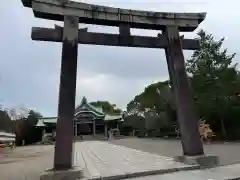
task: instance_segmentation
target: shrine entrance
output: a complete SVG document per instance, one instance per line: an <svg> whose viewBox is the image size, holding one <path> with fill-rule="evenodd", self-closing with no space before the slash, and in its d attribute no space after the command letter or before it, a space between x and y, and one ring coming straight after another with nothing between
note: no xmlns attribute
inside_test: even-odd
<svg viewBox="0 0 240 180"><path fill-rule="evenodd" d="M74 134L75 136L88 135L93 135L94 137L94 132L93 128L94 129L93 125L95 124L91 123L76 123L75 126L75 134Z"/></svg>
<svg viewBox="0 0 240 180"><path fill-rule="evenodd" d="M24 6L32 8L35 17L50 20L64 21L64 27L56 26L52 28L32 27L32 39L40 41L60 42L63 44L62 49L62 54L58 113L57 132L54 159L54 170L68 169L72 169L72 161L73 123L75 104L77 67L78 47L78 43L85 44L112 46L137 47L142 48L163 48L165 51L170 79L174 94L177 109L178 121L180 128L181 138L184 155L191 156L200 155L204 154L203 148L199 133L198 126L199 118L194 108L191 90L185 68L183 49L194 50L199 48L199 41L192 39L184 39L184 37L180 37L179 32L190 32L195 30L201 22L205 19L206 13L176 13L156 12L142 11L101 6L66 0L22 0ZM95 33L87 31L87 28L82 29L78 29L79 23L113 26L119 27L119 34ZM158 30L163 32L156 37L137 36L131 35L130 28Z"/></svg>
<svg viewBox="0 0 240 180"><path fill-rule="evenodd" d="M88 135L92 135L95 136L96 129L95 120L93 115L89 113L80 113L76 118L75 116L74 125L74 136Z"/></svg>

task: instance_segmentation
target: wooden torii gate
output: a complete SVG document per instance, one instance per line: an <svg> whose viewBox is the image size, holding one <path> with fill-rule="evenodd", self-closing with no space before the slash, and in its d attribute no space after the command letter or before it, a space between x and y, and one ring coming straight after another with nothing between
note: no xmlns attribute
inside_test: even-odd
<svg viewBox="0 0 240 180"><path fill-rule="evenodd" d="M32 27L32 39L40 41L63 42L62 53L60 85L58 111L57 134L56 139L54 159L54 170L66 170L72 168L72 157L73 123L75 103L77 67L78 44L89 44L111 46L117 46L165 49L166 56L169 74L174 93L177 110L178 120L180 127L182 146L184 154L188 156L203 155L204 153L202 144L200 138L198 127L199 118L195 111L192 96L192 92L188 80L185 68L184 58L182 49L194 50L199 48L199 41L191 39L185 39L179 36L179 31L186 32L194 31L205 18L206 13L168 13L143 11L124 9L101 6L66 0L22 0L23 5L32 9L35 17L50 20L64 21L64 27L55 26L55 28L50 28ZM112 34L88 32L87 29L78 29L79 23L113 26L119 27L119 34ZM130 32L130 28L160 30L164 33L158 35L158 37L132 36Z"/></svg>

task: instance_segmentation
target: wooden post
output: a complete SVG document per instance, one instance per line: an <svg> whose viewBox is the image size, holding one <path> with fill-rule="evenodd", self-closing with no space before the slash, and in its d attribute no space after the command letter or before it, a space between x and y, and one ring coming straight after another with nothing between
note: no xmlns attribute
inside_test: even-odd
<svg viewBox="0 0 240 180"><path fill-rule="evenodd" d="M97 135L96 134L96 124L94 119L93 121L93 125L92 123L93 127L93 136Z"/></svg>
<svg viewBox="0 0 240 180"><path fill-rule="evenodd" d="M77 131L78 131L77 127L78 129L77 124L76 122L74 128L75 128L74 135L74 136L78 136Z"/></svg>
<svg viewBox="0 0 240 180"><path fill-rule="evenodd" d="M44 139L46 130L45 129L44 127L42 130L42 142Z"/></svg>
<svg viewBox="0 0 240 180"><path fill-rule="evenodd" d="M188 79L185 67L184 55L182 50L178 27L174 26L168 26L164 32L168 40L169 46L166 50L166 53L170 78L172 82L173 89L176 102L178 118L178 122L180 127L181 138L183 151L184 155L190 156L199 155L204 155L203 146L200 137L198 126L199 117L198 117L196 112L194 108L194 103L192 97L192 93Z"/></svg>
<svg viewBox="0 0 240 180"><path fill-rule="evenodd" d="M131 44L132 42L131 32L130 25L128 24L120 24L119 27L119 36L117 37L119 37L118 41L119 39L119 44L127 46Z"/></svg>
<svg viewBox="0 0 240 180"><path fill-rule="evenodd" d="M164 47L167 63L167 64L169 75L171 89L172 91L174 96L176 96L175 94L174 87L176 87L176 73L174 73L174 67L173 60L169 59L172 57L169 54L169 46L165 48ZM163 33L166 37L167 35L166 31L165 30ZM172 84L175 83L175 85Z"/></svg>
<svg viewBox="0 0 240 180"><path fill-rule="evenodd" d="M78 38L78 17L66 16L64 18L63 40L62 53L61 71L60 84L59 96L58 113L58 118L56 132L56 140L54 158L54 170L66 170L72 168L72 163L73 135L74 131L73 127L73 123L75 107L76 84L77 68Z"/></svg>
<svg viewBox="0 0 240 180"><path fill-rule="evenodd" d="M108 128L106 123L105 121L104 127L104 131L105 137L108 137L108 129L107 131Z"/></svg>
<svg viewBox="0 0 240 180"><path fill-rule="evenodd" d="M130 25L128 24L120 24L119 27L119 35L124 36L128 36L126 37L131 36Z"/></svg>

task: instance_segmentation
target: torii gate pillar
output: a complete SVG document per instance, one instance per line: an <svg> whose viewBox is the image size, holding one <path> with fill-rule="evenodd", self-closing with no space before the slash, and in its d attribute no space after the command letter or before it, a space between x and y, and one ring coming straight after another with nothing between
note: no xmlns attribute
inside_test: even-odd
<svg viewBox="0 0 240 180"><path fill-rule="evenodd" d="M185 67L185 63L184 58L182 47L180 39L178 27L174 26L167 26L165 30L164 34L167 38L169 43L169 47L165 49L166 56L169 72L170 79L171 81L174 94L177 111L178 122L180 127L180 131L183 151L184 155L191 156L200 155L204 154L202 143L200 139L200 136L198 128L198 123L199 119L194 108L194 103L192 98L193 96L188 79Z"/></svg>
<svg viewBox="0 0 240 180"><path fill-rule="evenodd" d="M57 132L55 148L54 161L54 169L60 170L63 169L72 169L72 151L73 145L74 127L73 123L75 107L76 86L77 68L78 44L78 27L79 25L77 17L65 16L64 19L63 37L62 52L61 70L60 81L59 95L58 114L58 121L56 130Z"/></svg>

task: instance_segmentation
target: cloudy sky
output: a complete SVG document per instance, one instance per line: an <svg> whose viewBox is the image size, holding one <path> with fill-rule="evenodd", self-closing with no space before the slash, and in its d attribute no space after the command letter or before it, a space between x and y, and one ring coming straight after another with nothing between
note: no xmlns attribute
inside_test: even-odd
<svg viewBox="0 0 240 180"><path fill-rule="evenodd" d="M31 40L30 35L32 26L52 27L57 22L38 19L34 18L31 9L24 8L20 0L4 0L0 6L0 19L1 23L0 32L0 103L6 107L16 107L23 106L36 109L45 116L56 116L57 109L61 52L61 44L57 43L43 42L35 42ZM127 103L138 93L142 91L146 85L156 81L168 79L168 75L166 62L163 50L111 47L79 45L78 70L77 89L76 104L80 101L82 96L86 96L89 101L102 100L107 100L121 108L125 108ZM84 0L86 2L123 8L160 11L193 12L207 12L206 20L200 25L199 29L192 33L186 33L184 37L194 37L197 31L201 28L213 34L217 38L226 37L224 47L229 48L229 52L237 52L236 61L238 60L240 49L239 45L240 37L238 33L240 30L240 11L239 13L240 0L234 0L223 1L211 0L146 0ZM117 28L88 25L89 31L100 32L113 32L117 33ZM133 29L132 34L155 36L157 35L157 31L150 31ZM192 51L185 53L185 57L188 58Z"/></svg>

